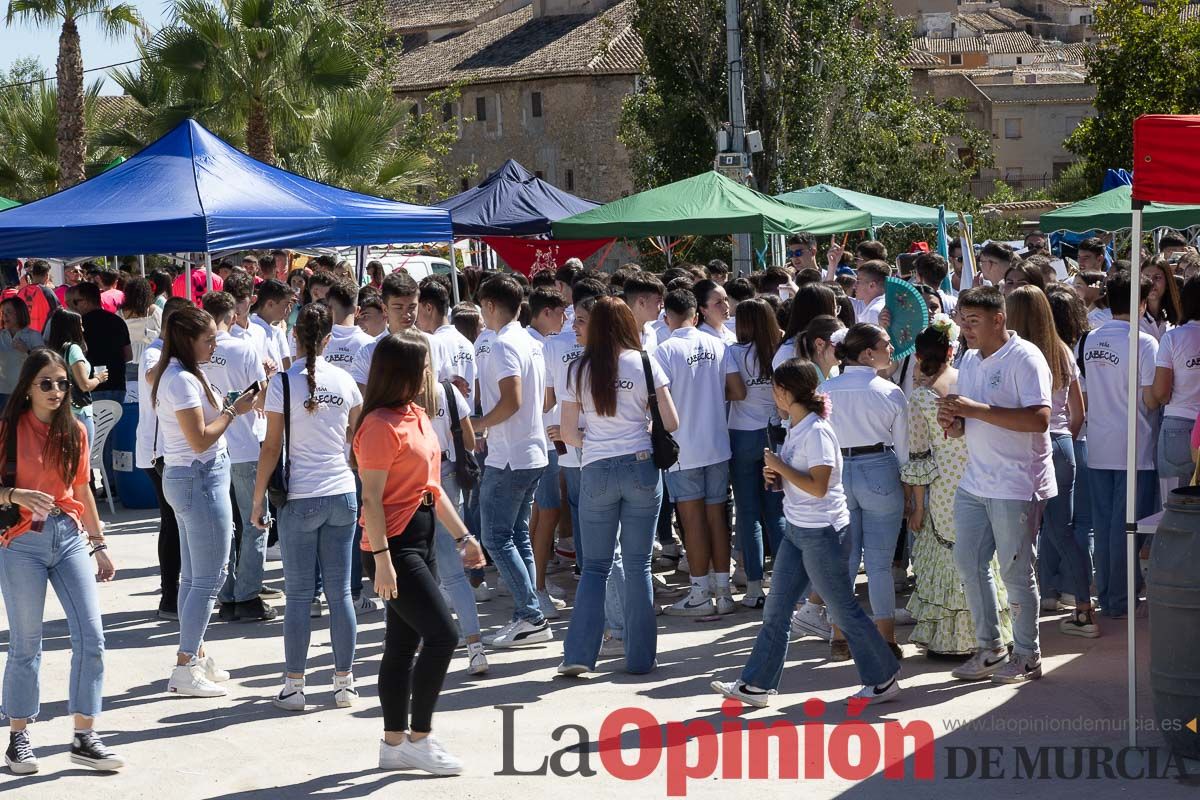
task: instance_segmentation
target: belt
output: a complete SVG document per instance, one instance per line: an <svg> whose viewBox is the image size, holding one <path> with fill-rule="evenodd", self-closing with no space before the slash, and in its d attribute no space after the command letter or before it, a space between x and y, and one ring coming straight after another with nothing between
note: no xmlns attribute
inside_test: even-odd
<svg viewBox="0 0 1200 800"><path fill-rule="evenodd" d="M424 491L421 496L420 502L420 506L425 507L432 507L435 503L434 495L429 491Z"/></svg>
<svg viewBox="0 0 1200 800"><path fill-rule="evenodd" d="M841 448L841 453L844 457L848 457L887 452L891 447L882 443L877 443L873 445Z"/></svg>

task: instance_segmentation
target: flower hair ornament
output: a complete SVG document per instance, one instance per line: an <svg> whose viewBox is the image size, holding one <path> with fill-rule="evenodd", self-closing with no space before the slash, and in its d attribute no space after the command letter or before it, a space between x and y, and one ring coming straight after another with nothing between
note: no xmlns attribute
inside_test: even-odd
<svg viewBox="0 0 1200 800"><path fill-rule="evenodd" d="M937 313L930 322L930 327L945 335L949 341L953 344L957 342L960 336L960 330L956 323L945 313Z"/></svg>
<svg viewBox="0 0 1200 800"><path fill-rule="evenodd" d="M834 331L829 338L830 343L834 345L838 345L843 343L848 333L848 328L843 327Z"/></svg>

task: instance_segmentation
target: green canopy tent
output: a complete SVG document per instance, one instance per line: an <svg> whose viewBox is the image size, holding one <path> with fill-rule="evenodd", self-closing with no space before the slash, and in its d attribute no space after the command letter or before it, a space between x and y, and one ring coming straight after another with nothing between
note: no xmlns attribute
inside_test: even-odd
<svg viewBox="0 0 1200 800"><path fill-rule="evenodd" d="M19 206L21 205L19 202L0 196L0 211Z"/></svg>
<svg viewBox="0 0 1200 800"><path fill-rule="evenodd" d="M870 215L872 229L886 226L899 227L908 226L939 227L939 212L937 208L887 199L826 184L818 184L778 195L774 199L793 204L837 210L862 211ZM956 212L946 211L947 226L956 224ZM966 219L970 225L971 217L967 214Z"/></svg>
<svg viewBox="0 0 1200 800"><path fill-rule="evenodd" d="M1132 186L1124 185L1042 215L1040 219L1040 229L1047 233L1062 231L1082 234L1092 231L1114 232L1131 229L1132 219L1131 198ZM1179 229L1200 225L1200 206L1170 205L1151 203L1145 207L1143 214L1144 226L1146 230L1165 227Z"/></svg>
<svg viewBox="0 0 1200 800"><path fill-rule="evenodd" d="M757 237L806 231L815 234L829 234L868 229L871 223L869 215L863 212L811 208L778 201L714 172L706 173L623 198L600 207L552 223L553 236L558 239L581 239L614 237L635 238L660 236L752 234Z"/></svg>

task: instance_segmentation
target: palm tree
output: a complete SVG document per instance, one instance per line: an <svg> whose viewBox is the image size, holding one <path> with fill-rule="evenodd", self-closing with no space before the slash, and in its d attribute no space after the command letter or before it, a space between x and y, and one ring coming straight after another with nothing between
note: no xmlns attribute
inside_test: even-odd
<svg viewBox="0 0 1200 800"><path fill-rule="evenodd" d="M275 163L278 149L290 149L298 143L277 140L281 132L302 133L314 120L323 103L333 94L365 85L369 77L369 66L352 44L360 37L353 23L319 3L296 0L174 0L174 22L154 36L147 49L152 60L168 72L182 95L193 100L201 120L217 119L242 127L248 154L267 163Z"/></svg>
<svg viewBox="0 0 1200 800"><path fill-rule="evenodd" d="M26 19L43 26L61 26L56 69L57 95L57 127L56 134L59 189L84 181L86 148L85 95L82 57L78 21L93 16L107 35L115 37L130 30L144 30L144 22L135 7L129 3L113 3L108 0L10 0L6 20L10 26L15 19Z"/></svg>

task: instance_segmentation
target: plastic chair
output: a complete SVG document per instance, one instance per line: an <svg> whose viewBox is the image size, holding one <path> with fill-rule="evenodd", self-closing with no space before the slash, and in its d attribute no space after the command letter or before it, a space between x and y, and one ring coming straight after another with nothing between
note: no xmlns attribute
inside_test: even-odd
<svg viewBox="0 0 1200 800"><path fill-rule="evenodd" d="M113 502L113 486L103 462L103 454L106 442L111 433L121 418L124 410L121 404L110 400L100 400L93 403L94 439L91 448L90 469L100 469L111 515L116 513Z"/></svg>

